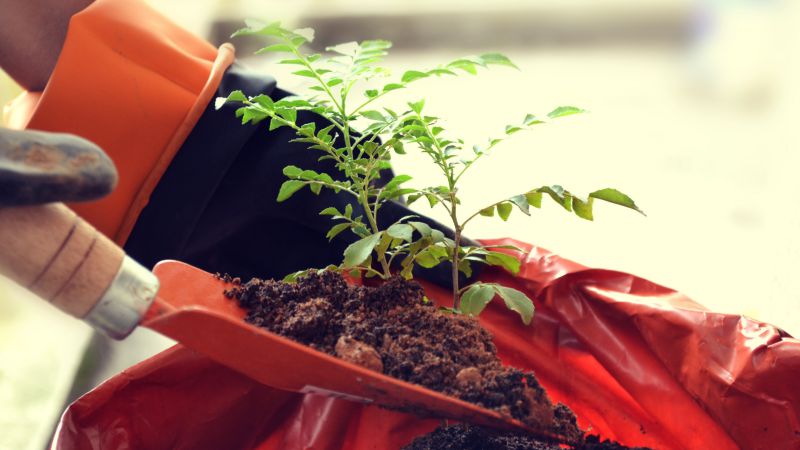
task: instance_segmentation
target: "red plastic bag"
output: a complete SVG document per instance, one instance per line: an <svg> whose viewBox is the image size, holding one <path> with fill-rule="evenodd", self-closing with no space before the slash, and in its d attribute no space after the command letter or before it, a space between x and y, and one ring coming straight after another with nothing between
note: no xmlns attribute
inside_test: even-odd
<svg viewBox="0 0 800 450"><path fill-rule="evenodd" d="M524 290L535 299L537 311L531 327L526 327L500 304L491 304L481 316L481 322L494 336L501 357L508 364L534 371L553 399L564 403L574 410L581 426L622 443L665 449L800 449L800 342L775 327L743 317L710 312L677 292L625 273L586 268L541 249L510 240L491 242L513 244L528 250L517 278L501 271L486 271L482 278ZM179 345L115 376L71 405L63 416L53 443L53 449L325 449L397 449L436 427L440 421L418 419L412 416L318 395L291 393L260 385ZM448 293L434 286L425 286L429 298L447 303Z"/></svg>

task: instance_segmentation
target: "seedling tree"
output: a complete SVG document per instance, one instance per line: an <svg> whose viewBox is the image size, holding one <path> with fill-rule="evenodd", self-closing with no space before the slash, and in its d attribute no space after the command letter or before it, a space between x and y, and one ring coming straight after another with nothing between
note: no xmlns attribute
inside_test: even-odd
<svg viewBox="0 0 800 450"><path fill-rule="evenodd" d="M269 130L290 126L298 136L292 142L300 142L321 153L319 160L332 160L340 173L336 176L294 166L284 167L283 172L287 179L280 188L277 201L283 202L305 186L318 195L324 188L351 195L362 211L357 216L349 203L343 212L331 206L319 212L336 222L326 235L330 239L347 230L359 238L345 250L342 263L323 270L345 270L371 277L390 278L396 270L405 278L411 278L414 265L431 268L446 260L452 263L453 311L476 315L497 295L528 324L533 316L533 303L523 292L497 284L480 282L460 287L459 271L469 277L474 263L500 266L514 274L520 270L520 261L510 253L520 250L512 246L482 246L462 245L463 230L472 220L480 216L497 217L506 222L514 207L529 216L531 207L540 208L544 194L582 219L592 220L593 200L601 200L640 211L631 198L615 189L600 189L583 200L557 185L539 187L497 202L462 218L457 184L470 169L494 147L513 134L546 122L530 113L520 123L506 126L504 136L490 139L483 145L466 146L464 140L448 137L439 119L426 113L424 100L408 102L408 110L397 112L389 108L373 109L377 101L420 80L436 76L455 76L460 73L475 74L480 69L495 65L517 68L508 58L496 52L462 58L428 70L408 70L397 80L376 85L376 81L390 77L389 71L380 65L392 44L388 41L374 40L347 43L327 48L327 56L305 52L302 47L313 39L313 29L283 29L278 22L267 25L251 24L233 34L264 36L273 42L256 53L272 52L287 55L277 63L298 66L295 75L313 80L309 94L274 100L265 94L249 97L238 91L217 100L217 108L230 101L242 105L236 112L243 124L269 121ZM455 233L452 240L413 216L403 217L384 230L378 226L381 209L387 202L404 199L410 204L423 198L433 207L445 208ZM410 147L422 151L440 171L444 184L420 188L409 187L412 176L400 173L383 185L376 182L390 165L392 154L404 155ZM330 124L318 130L313 122L299 123L299 111L311 111L326 119ZM563 105L550 112L546 119L554 119L583 112L578 108ZM308 271L288 275L290 280ZM362 131L353 131L357 121Z"/></svg>

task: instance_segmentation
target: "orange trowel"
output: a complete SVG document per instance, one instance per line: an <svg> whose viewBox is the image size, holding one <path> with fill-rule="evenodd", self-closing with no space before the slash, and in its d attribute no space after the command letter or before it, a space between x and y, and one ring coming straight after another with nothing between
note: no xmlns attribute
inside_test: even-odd
<svg viewBox="0 0 800 450"><path fill-rule="evenodd" d="M2 273L69 314L81 319L114 338L122 339L138 326L148 327L218 362L269 386L296 392L321 393L434 417L448 418L497 428L523 430L550 441L567 442L567 438L547 432L545 427L534 429L498 413L358 366L317 351L247 323L243 320L245 313L236 302L225 297L226 284L214 276L184 263L172 261L161 262L151 272L126 255L120 248L61 203L35 205L33 200L24 202L12 201L18 193L13 187L0 194L3 199L0 210L0 265ZM59 154L63 146L58 142L42 142L36 149L15 144L24 156L33 151L52 150ZM103 152L91 143L75 141L71 144L84 151ZM0 160L7 156L9 143L0 139ZM75 154L61 155L61 164L76 158ZM5 164L6 175L19 169ZM39 168L25 167L29 171L43 171Z"/></svg>

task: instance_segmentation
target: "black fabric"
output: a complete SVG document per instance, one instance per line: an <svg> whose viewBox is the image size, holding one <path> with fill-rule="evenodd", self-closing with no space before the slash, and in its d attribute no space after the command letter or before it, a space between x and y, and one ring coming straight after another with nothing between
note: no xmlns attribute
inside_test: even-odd
<svg viewBox="0 0 800 450"><path fill-rule="evenodd" d="M188 245L191 234L208 204L215 196L218 187L236 160L240 151L254 135L261 131L256 127L242 126L240 120L234 117L231 106L226 106L219 111L214 110L212 101L196 124L152 193L149 202L140 215L125 245L125 252L147 267L152 267L156 262L166 259L181 259ZM217 96L226 96L230 91L239 89L249 95L256 95L260 93L273 94L276 88L276 82L273 78L252 73L234 64L224 75L217 90Z"/></svg>
<svg viewBox="0 0 800 450"><path fill-rule="evenodd" d="M306 148L306 144L290 143L295 133L286 126L269 132L266 123L244 126L234 115L235 106L226 106L217 112L211 102L152 194L150 201L139 218L125 247L129 255L149 268L162 259L178 259L211 272L221 272L243 277L280 278L293 271L339 263L345 248L357 238L351 233L342 233L330 243L324 236L331 225L329 218L318 214L325 207L336 206L342 211L352 197L325 190L318 196L305 189L280 204L275 201L280 186L285 179L281 169L288 165L325 172L335 177L338 172L329 161L317 162L320 153ZM252 74L237 65L227 71L218 90L219 96L226 96L231 90L239 89L250 95L266 93L277 99L289 94L277 88L273 78ZM381 209L381 226L387 226L402 217L414 213L401 203L391 203ZM442 264L435 269L418 271L417 275L446 286L450 286L450 266ZM328 125L324 118L309 113L298 115L298 123L316 122L318 130ZM421 217L423 221L453 237L450 230L430 219ZM354 215L360 214L360 207L353 203Z"/></svg>

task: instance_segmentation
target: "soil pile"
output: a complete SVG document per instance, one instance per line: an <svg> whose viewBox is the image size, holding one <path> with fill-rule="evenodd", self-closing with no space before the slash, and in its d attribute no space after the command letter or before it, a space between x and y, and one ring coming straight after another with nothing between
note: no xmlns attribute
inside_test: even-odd
<svg viewBox="0 0 800 450"><path fill-rule="evenodd" d="M563 450L559 445L540 442L528 436L512 433L507 433L469 425L455 425L444 427L440 427L428 434L415 439L411 444L403 448L403 450ZM601 441L595 436L588 436L582 445L574 447L575 450L622 450L630 448L608 440ZM631 450L649 450L644 448L634 448Z"/></svg>
<svg viewBox="0 0 800 450"><path fill-rule="evenodd" d="M533 374L501 365L490 334L480 326L475 318L443 312L425 299L420 284L396 278L376 287L351 286L336 272L320 272L301 279L296 283L254 279L244 284L225 278L236 285L225 294L230 298L235 298L247 312L246 321L321 351L399 379L424 386L521 420L535 428L548 429L576 443L582 436L571 410L562 405L554 407Z"/></svg>

